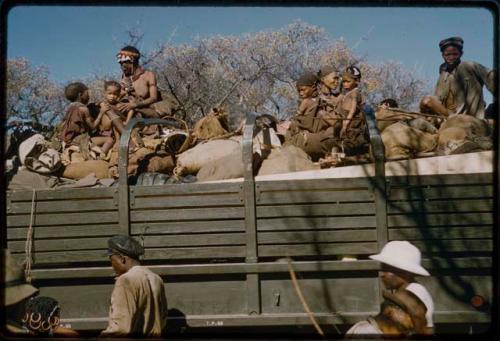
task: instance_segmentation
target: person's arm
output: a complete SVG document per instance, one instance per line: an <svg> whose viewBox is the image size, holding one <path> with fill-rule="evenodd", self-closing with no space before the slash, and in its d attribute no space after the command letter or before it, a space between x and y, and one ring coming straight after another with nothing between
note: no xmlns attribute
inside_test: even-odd
<svg viewBox="0 0 500 341"><path fill-rule="evenodd" d="M341 128L340 136L344 136L347 131L354 117L358 110L358 104L356 99L350 96L345 98L347 99L347 100L344 107L348 113L346 119L342 121L342 130Z"/></svg>
<svg viewBox="0 0 500 341"><path fill-rule="evenodd" d="M127 278L119 277L116 282L112 293L110 310L109 315L109 320L107 328L99 334L102 337L110 337L127 335L131 333L132 329L133 316L135 315L137 309L133 293L132 288Z"/></svg>
<svg viewBox="0 0 500 341"><path fill-rule="evenodd" d="M59 326L52 330L54 338L55 337L69 338L74 337L80 337L80 334L76 331L73 329L61 326L60 324Z"/></svg>
<svg viewBox="0 0 500 341"><path fill-rule="evenodd" d="M134 115L134 110L129 110L128 115L127 113L126 121L125 119L124 125L128 125L126 124L131 120Z"/></svg>
<svg viewBox="0 0 500 341"><path fill-rule="evenodd" d="M475 72L477 78L481 80L481 81L486 87L491 94L495 94L495 83L497 75L496 74L496 70L486 68L486 67L478 63L474 63L474 74Z"/></svg>
<svg viewBox="0 0 500 341"><path fill-rule="evenodd" d="M83 117L88 127L92 130L96 129L99 125L101 123L102 117L104 113L102 110L99 113L96 119L94 121L92 118L89 111L85 106L85 108L81 107L83 108L80 108Z"/></svg>

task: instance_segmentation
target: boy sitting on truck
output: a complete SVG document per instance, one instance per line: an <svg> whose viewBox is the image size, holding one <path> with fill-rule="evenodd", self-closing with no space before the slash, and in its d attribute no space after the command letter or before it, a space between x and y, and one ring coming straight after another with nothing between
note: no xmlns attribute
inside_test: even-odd
<svg viewBox="0 0 500 341"><path fill-rule="evenodd" d="M65 97L71 102L67 110L59 130L58 138L67 145L78 145L85 134L89 134L97 128L101 122L104 112L100 112L95 120L91 116L87 105L89 101L89 91L87 86L79 82L68 84L65 89ZM98 136L91 137L91 142L96 145L101 147L105 155L113 145L114 141L112 137L108 136Z"/></svg>
<svg viewBox="0 0 500 341"><path fill-rule="evenodd" d="M431 295L424 286L416 282L415 275L430 276L429 272L421 266L421 253L416 247L407 241L391 241L385 245L380 253L375 255L370 255L369 258L381 262L381 270L379 273L385 288L389 290L400 290L404 289L410 291L422 301L426 307L426 327L423 334L432 334L434 326L433 321L434 304Z"/></svg>

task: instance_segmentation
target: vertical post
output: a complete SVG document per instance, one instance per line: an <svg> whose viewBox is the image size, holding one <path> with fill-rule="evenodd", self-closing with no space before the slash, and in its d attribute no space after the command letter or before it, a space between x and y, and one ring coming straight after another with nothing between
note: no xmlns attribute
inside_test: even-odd
<svg viewBox="0 0 500 341"><path fill-rule="evenodd" d="M255 197L255 183L253 173L253 139L254 125L256 117L256 113L250 113L246 119L243 136L242 145L242 154L244 169L244 180L243 189L245 220L246 242L246 263L256 263L258 259L257 232ZM247 288L247 309L249 314L261 314L260 289L260 282L258 273L249 273L246 280Z"/></svg>
<svg viewBox="0 0 500 341"><path fill-rule="evenodd" d="M376 212L377 245L379 253L388 240L387 217L387 197L385 171L385 149L377 126L373 109L371 107L365 106L365 111L369 133L373 156L375 161L375 177L373 187ZM383 284L380 278L378 278L379 292L379 300L377 305L379 305L383 300L382 292Z"/></svg>
<svg viewBox="0 0 500 341"><path fill-rule="evenodd" d="M119 175L118 202L119 226L123 234L130 235L130 221L129 202L128 167L128 148L131 135L133 128L137 125L143 126L152 125L168 125L173 126L176 128L181 128L179 121L171 117L164 119L148 119L134 118L130 120L121 135L119 145L119 152L118 171Z"/></svg>

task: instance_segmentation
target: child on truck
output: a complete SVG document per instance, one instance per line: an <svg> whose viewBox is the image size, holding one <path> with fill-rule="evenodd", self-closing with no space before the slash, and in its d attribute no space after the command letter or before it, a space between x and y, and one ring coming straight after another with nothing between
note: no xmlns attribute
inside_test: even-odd
<svg viewBox="0 0 500 341"><path fill-rule="evenodd" d="M336 109L342 120L341 131L335 136L339 145L343 146L345 154L350 155L359 154L368 141L366 121L362 108L364 103L361 93L358 87L361 77L361 72L356 66L350 66L342 75L342 82L345 93L340 100Z"/></svg>
<svg viewBox="0 0 500 341"><path fill-rule="evenodd" d="M62 122L58 138L67 145L78 145L86 133L89 134L98 127L102 120L104 113L100 112L94 121L87 106L89 102L89 90L87 86L80 82L74 82L65 87L65 97L71 102L67 110L64 118ZM98 136L100 135L89 138L93 144L101 147L102 151L106 154L113 145L113 138L108 136Z"/></svg>

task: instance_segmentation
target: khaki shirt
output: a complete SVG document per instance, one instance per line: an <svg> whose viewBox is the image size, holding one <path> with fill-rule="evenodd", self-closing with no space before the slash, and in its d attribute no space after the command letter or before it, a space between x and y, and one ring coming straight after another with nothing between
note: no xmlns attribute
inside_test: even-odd
<svg viewBox="0 0 500 341"><path fill-rule="evenodd" d="M167 316L167 303L162 279L157 275L145 267L137 265L133 267L127 272L117 277L111 298L108 327L101 334L101 336L136 336L159 337L166 326Z"/></svg>
<svg viewBox="0 0 500 341"><path fill-rule="evenodd" d="M443 105L449 110L451 114L466 114L474 116L481 119L484 118L485 105L483 95L483 84L492 93L494 92L495 78L495 71L488 69L482 65L474 62L462 61L459 65L452 70L448 71L445 64L441 65L440 76L435 88L435 94Z"/></svg>

